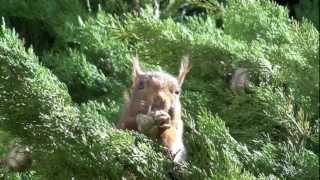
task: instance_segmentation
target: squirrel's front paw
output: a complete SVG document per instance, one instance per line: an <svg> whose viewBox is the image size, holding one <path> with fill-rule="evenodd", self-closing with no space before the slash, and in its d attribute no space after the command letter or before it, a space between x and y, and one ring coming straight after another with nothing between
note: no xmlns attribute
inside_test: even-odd
<svg viewBox="0 0 320 180"><path fill-rule="evenodd" d="M160 110L161 111L156 111L153 116L154 116L155 121L158 121L160 125L161 128L169 128L170 126L170 121L171 117L170 116L167 112Z"/></svg>

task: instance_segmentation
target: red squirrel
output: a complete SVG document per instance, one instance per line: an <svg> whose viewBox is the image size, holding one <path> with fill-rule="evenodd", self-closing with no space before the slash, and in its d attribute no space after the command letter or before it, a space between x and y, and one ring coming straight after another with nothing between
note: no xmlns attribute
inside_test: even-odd
<svg viewBox="0 0 320 180"><path fill-rule="evenodd" d="M181 105L179 97L180 97L181 87L184 80L191 67L187 56L185 57L181 64L179 75L176 77L164 72L152 71L145 72L141 70L138 57L133 57L132 61L133 65L133 84L132 84L130 97L127 98L124 110L118 124L118 128L138 131L152 137L159 139L167 150L175 162L181 162L185 160L186 152L183 142L183 122L181 118Z"/></svg>
<svg viewBox="0 0 320 180"><path fill-rule="evenodd" d="M3 166L7 166L11 171L18 172L22 172L28 170L32 165L32 156L29 148L20 146L17 146L10 150L10 152L4 158L0 158L0 167Z"/></svg>

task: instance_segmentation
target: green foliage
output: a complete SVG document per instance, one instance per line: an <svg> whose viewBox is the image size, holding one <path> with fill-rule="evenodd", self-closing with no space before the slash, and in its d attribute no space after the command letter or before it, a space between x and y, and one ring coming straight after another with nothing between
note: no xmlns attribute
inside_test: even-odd
<svg viewBox="0 0 320 180"><path fill-rule="evenodd" d="M34 163L31 172L22 175L8 172L5 168L0 168L0 174L5 173L7 178L18 179L119 179L123 178L156 179L319 179L319 31L307 21L297 22L289 18L287 10L269 1L255 0L249 1L235 0L229 1L224 7L213 0L204 4L194 1L160 1L161 18L155 16L151 1L141 1L141 12L132 14L132 1L14 1L0 2L0 15L3 16L9 27L16 27L18 34L3 24L0 33L0 155L4 155L8 150L9 145L16 139L32 148ZM180 167L175 166L165 155L163 147L141 134L116 129L115 125L121 112L123 91L131 85L131 66L130 57L137 53L146 68L157 69L162 68L173 74L177 74L181 58L186 54L190 55L193 67L184 84L181 100L183 104L185 127L184 141L187 148L187 162ZM248 70L249 84L246 88L232 89L230 83L234 80L230 77L240 67ZM191 17L182 16L179 9L185 4L205 8L205 14ZM26 45L17 37L26 38ZM34 47L26 50L30 43ZM45 40L53 37L52 42Z"/></svg>
<svg viewBox="0 0 320 180"><path fill-rule="evenodd" d="M300 20L304 18L306 18L310 20L315 26L319 31L320 26L319 25L319 0L311 0L309 1L299 1L299 3L294 6L294 8L296 15Z"/></svg>
<svg viewBox="0 0 320 180"><path fill-rule="evenodd" d="M52 47L56 44L60 43L59 35L65 34L69 32L70 28L68 23L73 23L77 22L77 16L86 16L86 11L80 1L76 0L60 0L54 1L38 0L34 1L22 0L23 1L17 0L0 0L0 17L7 17L8 25L16 28L20 32L20 36L27 40L27 44L36 47L36 51L42 51Z"/></svg>
<svg viewBox="0 0 320 180"><path fill-rule="evenodd" d="M159 151L155 151L153 147L158 147L139 135L134 136L133 134L117 130L111 127L105 118L114 116L114 111L117 107L114 103L110 103L107 116L102 104L99 108L95 108L95 103L89 103L83 106L79 109L71 104L71 99L68 94L65 86L45 68L40 65L37 60L32 51L26 52L22 44L16 37L15 33L8 30L2 25L0 46L1 58L1 105L0 109L1 115L1 128L7 130L13 134L22 138L24 143L32 146L36 162L38 163L34 166L41 172L45 172L44 175L52 178L81 177L90 177L94 175L98 177L102 177L117 178L123 176L125 172L132 173L138 177L163 177L165 170L160 171L161 168L165 168L170 164ZM83 173L77 172L80 169L84 170ZM100 172L111 172L104 175ZM95 168L98 163L100 168ZM145 169L147 164L151 166ZM7 98L12 96L12 100ZM15 120L13 124L9 122ZM91 170L91 174L86 173ZM57 172L60 176L56 177Z"/></svg>
<svg viewBox="0 0 320 180"><path fill-rule="evenodd" d="M261 143L262 148L262 152L256 152L252 155L253 159L253 163L251 162L254 166L252 169L255 173L276 174L281 178L292 179L312 179L319 176L318 166L316 168L315 164L319 163L319 159L317 155L308 150L304 149L298 149L291 144L278 144L274 145L270 143L262 145Z"/></svg>
<svg viewBox="0 0 320 180"><path fill-rule="evenodd" d="M256 39L260 39L278 44L282 42L287 42L288 35L290 26L288 26L290 20L288 17L288 13L286 9L279 6L275 6L272 2L266 1L242 1L242 4L240 0L238 1L231 1L227 6L228 10L224 14L224 27L225 33L232 35L234 38L244 40L251 41ZM230 17L236 15L236 17Z"/></svg>
<svg viewBox="0 0 320 180"><path fill-rule="evenodd" d="M189 157L192 158L193 165L198 166L201 170L201 174L204 174L204 177L208 176L215 179L224 178L222 177L234 179L249 177L254 178L254 176L247 172L242 174L240 171L242 168L242 163L239 158L241 158L245 158L249 153L245 146L243 146L231 137L228 131L225 126L224 122L218 117L211 115L208 111L202 110L198 115L196 122L199 131L194 132L189 135L188 133L190 139L188 139L190 152Z"/></svg>
<svg viewBox="0 0 320 180"><path fill-rule="evenodd" d="M54 55L50 55L44 58L43 63L45 65L58 77L60 81L64 82L68 87L71 95L76 102L80 102L84 101L93 97L98 97L110 91L112 87L109 84L109 79L105 77L103 73L98 71L97 67L93 65L89 62L87 62L86 57L78 52L70 50L66 55L61 53Z"/></svg>

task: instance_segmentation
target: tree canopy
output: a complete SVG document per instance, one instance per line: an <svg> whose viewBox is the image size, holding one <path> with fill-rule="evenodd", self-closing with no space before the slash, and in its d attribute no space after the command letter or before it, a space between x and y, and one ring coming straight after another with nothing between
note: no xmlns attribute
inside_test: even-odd
<svg viewBox="0 0 320 180"><path fill-rule="evenodd" d="M223 179L319 179L319 32L316 25L303 18L299 21L292 19L286 8L271 1L258 0L202 1L164 1L64 0L49 1L45 0L0 0L0 15L2 19L0 31L0 157L5 155L15 143L30 147L34 164L29 171L21 173L11 172L7 167L0 167L0 178L18 179ZM179 168L165 155L162 146L140 133L120 130L115 127L123 104L123 92L131 85L131 57L136 54L140 56L144 68L166 71L176 75L182 57L188 53L193 66L184 83L181 100L183 107L183 120L185 125L184 140L187 151L187 162ZM245 83L235 77L240 70L245 74Z"/></svg>

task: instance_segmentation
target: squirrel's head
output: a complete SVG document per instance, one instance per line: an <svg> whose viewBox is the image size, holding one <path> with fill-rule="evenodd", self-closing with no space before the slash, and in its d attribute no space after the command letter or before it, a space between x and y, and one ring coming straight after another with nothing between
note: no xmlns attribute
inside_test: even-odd
<svg viewBox="0 0 320 180"><path fill-rule="evenodd" d="M180 109L180 103L179 98L181 90L181 87L185 78L191 67L189 62L188 57L185 57L181 64L180 70L178 76L174 76L164 72L153 72L151 71L145 72L141 69L138 57L133 57L132 61L133 65L133 74L132 95L131 99L135 105L137 109L140 113L147 113L151 111L162 110L169 112L178 105Z"/></svg>

